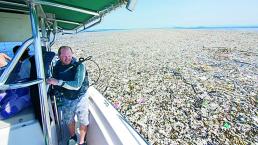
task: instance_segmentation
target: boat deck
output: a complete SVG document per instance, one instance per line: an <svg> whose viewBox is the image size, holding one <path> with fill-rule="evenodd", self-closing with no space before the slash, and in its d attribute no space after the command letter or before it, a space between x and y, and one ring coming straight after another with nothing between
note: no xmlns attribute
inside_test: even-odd
<svg viewBox="0 0 258 145"><path fill-rule="evenodd" d="M10 118L4 120L0 120L0 129L2 129L8 127L15 126L15 125L24 123L30 121L35 120L35 116L34 111L32 107L28 107L30 108L27 108L23 110L14 116Z"/></svg>
<svg viewBox="0 0 258 145"><path fill-rule="evenodd" d="M44 145L44 138L41 130L42 130L39 122L35 117L33 107L29 107L12 117L4 120L0 120L0 135L1 137L0 144L7 145L16 145L17 143L22 144L40 145Z"/></svg>

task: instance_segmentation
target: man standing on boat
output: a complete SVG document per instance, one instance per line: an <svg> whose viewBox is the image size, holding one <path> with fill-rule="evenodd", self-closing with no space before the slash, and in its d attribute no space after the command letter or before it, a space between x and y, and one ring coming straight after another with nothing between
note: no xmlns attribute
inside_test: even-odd
<svg viewBox="0 0 258 145"><path fill-rule="evenodd" d="M75 144L77 141L77 137L75 133L75 122L74 118L75 114L80 124L79 132L80 130L79 145L85 145L85 138L87 131L87 127L89 123L88 116L88 99L87 90L89 86L88 78L85 67L82 63L77 62L73 55L72 49L68 46L61 46L58 51L59 59L53 69L53 78L47 79L47 83L54 85L54 88L62 99L62 104L60 108L63 112L63 119L67 124L69 129L70 137L68 144Z"/></svg>

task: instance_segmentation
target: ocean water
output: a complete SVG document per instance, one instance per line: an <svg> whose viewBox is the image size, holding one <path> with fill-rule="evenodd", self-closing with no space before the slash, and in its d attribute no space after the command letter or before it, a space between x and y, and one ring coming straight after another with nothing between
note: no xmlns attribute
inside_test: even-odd
<svg viewBox="0 0 258 145"><path fill-rule="evenodd" d="M14 46L18 45L22 45L22 42L0 42L0 53L4 53L11 57L12 57L14 56L13 51L14 50L12 50ZM30 55L34 54L34 50L32 45L28 47L30 48L30 50L29 54L32 54Z"/></svg>
<svg viewBox="0 0 258 145"><path fill-rule="evenodd" d="M167 29L172 30L170 29L179 30L185 30L183 29L190 30L212 30L217 31L215 30L221 31L219 30L226 31L243 31L258 32L258 26L253 26L255 27L175 27L157 28L146 28L149 29ZM17 45L21 45L23 43L21 42L0 42L0 54L1 52L5 53L11 57L13 57L12 48ZM116 32L127 31L138 30L136 29L93 29L89 30L82 31L85 32ZM31 45L30 48L30 54L33 54L33 50L34 50Z"/></svg>
<svg viewBox="0 0 258 145"><path fill-rule="evenodd" d="M185 29L200 30L218 30L233 31L247 31L258 32L258 27L189 27L191 28L183 27L177 27L173 29Z"/></svg>
<svg viewBox="0 0 258 145"><path fill-rule="evenodd" d="M153 28L145 28L148 29L165 29L184 30L182 29L191 30L217 30L234 31L247 31L258 32L258 26L254 26L256 27L169 27ZM136 29L92 29L90 30L86 30L83 32L112 32L125 31L138 30Z"/></svg>
<svg viewBox="0 0 258 145"><path fill-rule="evenodd" d="M21 42L0 42L0 52L3 53L7 54L8 56L13 57L13 55L14 55L12 51L13 47L17 45L21 45L23 43Z"/></svg>

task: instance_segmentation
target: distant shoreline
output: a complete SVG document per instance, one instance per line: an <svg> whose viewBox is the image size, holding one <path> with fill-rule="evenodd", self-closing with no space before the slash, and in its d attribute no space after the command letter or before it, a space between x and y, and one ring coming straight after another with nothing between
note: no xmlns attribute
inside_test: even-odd
<svg viewBox="0 0 258 145"><path fill-rule="evenodd" d="M122 29L100 29L86 30L83 32L116 32L123 31L140 30L157 29L164 29L185 30L183 29L190 30L222 30L239 31L258 31L258 26L228 26L214 27L210 26L212 27L201 26L197 26L195 27L168 27L152 28L138 28Z"/></svg>

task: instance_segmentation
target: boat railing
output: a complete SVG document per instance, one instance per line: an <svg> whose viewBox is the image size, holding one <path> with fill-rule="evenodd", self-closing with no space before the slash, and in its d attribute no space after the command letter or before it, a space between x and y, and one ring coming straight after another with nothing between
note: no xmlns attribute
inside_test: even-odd
<svg viewBox="0 0 258 145"><path fill-rule="evenodd" d="M37 80L22 82L18 82L14 84L8 84L0 85L0 90L4 90L15 89L22 88L30 86L41 83L44 81L41 79L37 79Z"/></svg>
<svg viewBox="0 0 258 145"><path fill-rule="evenodd" d="M88 90L89 95L90 107L90 111L99 126L100 129L108 145L109 144L120 144L127 145L125 144L143 145L148 144L148 142L142 138L140 134L138 134L136 130L130 125L128 121L126 121L122 115L114 108L110 102L103 97L101 93L98 92L95 88L91 86ZM90 137L89 140L91 140Z"/></svg>
<svg viewBox="0 0 258 145"><path fill-rule="evenodd" d="M138 131L136 131L136 130L129 122L129 121L120 115L118 115L118 117L121 121L126 127L131 134L132 134L136 141L137 139L137 141L140 140L142 141L137 143L141 144L141 142L145 142L145 144L149 144L148 143L145 139L145 137L144 139Z"/></svg>

